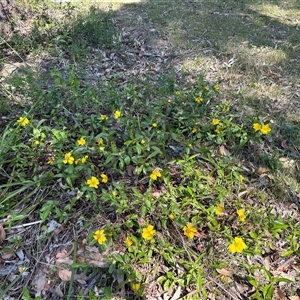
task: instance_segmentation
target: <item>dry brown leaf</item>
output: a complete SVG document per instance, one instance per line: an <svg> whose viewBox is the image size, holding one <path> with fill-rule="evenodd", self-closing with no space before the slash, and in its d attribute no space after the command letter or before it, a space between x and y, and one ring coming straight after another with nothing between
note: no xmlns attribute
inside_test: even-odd
<svg viewBox="0 0 300 300"><path fill-rule="evenodd" d="M57 253L56 256L56 258L61 258L66 257L67 253L68 253L66 249L61 250L63 251Z"/></svg>
<svg viewBox="0 0 300 300"><path fill-rule="evenodd" d="M1 254L3 255L1 256L3 260L8 260L12 258L13 256L14 258L14 253L3 253L5 254Z"/></svg>
<svg viewBox="0 0 300 300"><path fill-rule="evenodd" d="M264 174L270 171L268 170L270 169L263 167L259 167L256 172L259 174Z"/></svg>
<svg viewBox="0 0 300 300"><path fill-rule="evenodd" d="M281 145L283 149L287 149L288 147L286 139L285 141L284 139L281 143Z"/></svg>
<svg viewBox="0 0 300 300"><path fill-rule="evenodd" d="M4 241L6 237L6 233L4 229L2 224L0 224L0 243L1 245Z"/></svg>
<svg viewBox="0 0 300 300"><path fill-rule="evenodd" d="M287 299L281 289L277 288L275 292L276 292L278 297L279 297L280 300L287 300Z"/></svg>
<svg viewBox="0 0 300 300"><path fill-rule="evenodd" d="M289 296L289 300L300 300L300 297L298 296Z"/></svg>
<svg viewBox="0 0 300 300"><path fill-rule="evenodd" d="M58 275L61 280L64 281L69 281L71 278L72 272L70 270L64 269L62 269L58 271Z"/></svg>
<svg viewBox="0 0 300 300"><path fill-rule="evenodd" d="M222 275L228 276L232 276L233 274L233 272L223 268L221 269L216 269L217 272Z"/></svg>
<svg viewBox="0 0 300 300"><path fill-rule="evenodd" d="M226 149L224 145L222 145L219 147L219 151L221 155L225 156L229 156L230 155L228 150Z"/></svg>

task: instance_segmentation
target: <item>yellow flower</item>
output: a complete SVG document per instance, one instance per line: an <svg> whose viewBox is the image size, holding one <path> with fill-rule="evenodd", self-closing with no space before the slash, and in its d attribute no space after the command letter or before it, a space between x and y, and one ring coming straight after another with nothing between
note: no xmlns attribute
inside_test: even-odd
<svg viewBox="0 0 300 300"><path fill-rule="evenodd" d="M100 152L101 151L104 151L105 149L105 147L99 147Z"/></svg>
<svg viewBox="0 0 300 300"><path fill-rule="evenodd" d="M219 217L219 215L223 214L223 208L221 204L217 204L216 215L218 215Z"/></svg>
<svg viewBox="0 0 300 300"><path fill-rule="evenodd" d="M91 178L86 181L88 182L86 182L88 186L94 188L98 188L99 182L99 180L94 176L91 177Z"/></svg>
<svg viewBox="0 0 300 300"><path fill-rule="evenodd" d="M106 174L102 173L100 176L101 178L101 182L106 183L108 182L108 178Z"/></svg>
<svg viewBox="0 0 300 300"><path fill-rule="evenodd" d="M147 227L142 230L142 237L146 240L151 240L155 234L156 232L156 230L154 230L154 226L152 225L148 225Z"/></svg>
<svg viewBox="0 0 300 300"><path fill-rule="evenodd" d="M203 101L203 98L199 97L198 96L195 100L195 102L200 103Z"/></svg>
<svg viewBox="0 0 300 300"><path fill-rule="evenodd" d="M139 283L134 283L136 284L132 284L132 288L135 293L137 293L139 290L141 286L141 284Z"/></svg>
<svg viewBox="0 0 300 300"><path fill-rule="evenodd" d="M241 222L245 222L246 216L243 209L239 209L238 211L237 209L237 213Z"/></svg>
<svg viewBox="0 0 300 300"><path fill-rule="evenodd" d="M241 253L243 250L247 248L247 247L242 238L238 237L235 237L234 242L231 244L230 244L228 248L230 252L234 253L236 252Z"/></svg>
<svg viewBox="0 0 300 300"><path fill-rule="evenodd" d="M81 160L82 163L85 163L87 161L88 157L86 154Z"/></svg>
<svg viewBox="0 0 300 300"><path fill-rule="evenodd" d="M104 243L106 240L105 233L104 235L104 230L96 230L93 236L93 237L100 245Z"/></svg>
<svg viewBox="0 0 300 300"><path fill-rule="evenodd" d="M157 178L162 176L160 171L159 171L156 169L154 169L150 175L150 178L153 180L157 180Z"/></svg>
<svg viewBox="0 0 300 300"><path fill-rule="evenodd" d="M152 127L156 128L158 126L157 123L152 123Z"/></svg>
<svg viewBox="0 0 300 300"><path fill-rule="evenodd" d="M194 127L192 130L192 133L196 133L197 132L197 128Z"/></svg>
<svg viewBox="0 0 300 300"><path fill-rule="evenodd" d="M50 157L47 162L47 164L52 165L54 163L55 159L54 157Z"/></svg>
<svg viewBox="0 0 300 300"><path fill-rule="evenodd" d="M173 220L175 219L175 216L172 214L170 214L169 217L172 221Z"/></svg>
<svg viewBox="0 0 300 300"><path fill-rule="evenodd" d="M24 127L29 124L29 121L27 117L23 118L25 117L21 117L17 120L17 124L18 123L22 126Z"/></svg>
<svg viewBox="0 0 300 300"><path fill-rule="evenodd" d="M257 131L261 130L261 125L259 123L255 123L253 124L253 128L256 132Z"/></svg>
<svg viewBox="0 0 300 300"><path fill-rule="evenodd" d="M209 91L209 86L205 86L204 89L204 90Z"/></svg>
<svg viewBox="0 0 300 300"><path fill-rule="evenodd" d="M97 142L99 146L103 144L103 139L101 138L100 137L97 141Z"/></svg>
<svg viewBox="0 0 300 300"><path fill-rule="evenodd" d="M114 112L114 118L117 119L121 116L121 111L118 110Z"/></svg>
<svg viewBox="0 0 300 300"><path fill-rule="evenodd" d="M171 103L172 102L171 99L167 99L169 100L166 102Z"/></svg>
<svg viewBox="0 0 300 300"><path fill-rule="evenodd" d="M129 247L133 244L132 238L129 236L127 236L124 242L128 248Z"/></svg>
<svg viewBox="0 0 300 300"><path fill-rule="evenodd" d="M218 125L220 122L220 120L218 119L213 119L212 122L213 125Z"/></svg>
<svg viewBox="0 0 300 300"><path fill-rule="evenodd" d="M82 146L86 144L86 140L82 137L78 140L77 141L78 145Z"/></svg>
<svg viewBox="0 0 300 300"><path fill-rule="evenodd" d="M104 121L108 120L108 116L104 114L103 115L102 113L100 117L102 121Z"/></svg>
<svg viewBox="0 0 300 300"><path fill-rule="evenodd" d="M73 164L74 162L74 158L71 153L71 152L67 153L66 152L63 162L65 164Z"/></svg>
<svg viewBox="0 0 300 300"><path fill-rule="evenodd" d="M244 182L245 179L244 176L240 174L239 176L239 180L241 183Z"/></svg>
<svg viewBox="0 0 300 300"><path fill-rule="evenodd" d="M271 129L269 125L270 124L265 124L267 125L262 125L260 130L262 134L268 134L270 131L271 133Z"/></svg>
<svg viewBox="0 0 300 300"><path fill-rule="evenodd" d="M180 91L176 91L175 93L176 95L180 95L182 93Z"/></svg>
<svg viewBox="0 0 300 300"><path fill-rule="evenodd" d="M112 191L112 194L114 197L117 196L117 191L113 190L115 191Z"/></svg>
<svg viewBox="0 0 300 300"><path fill-rule="evenodd" d="M217 85L214 85L214 89L217 91L221 90L220 89L220 88L219 84L215 84Z"/></svg>
<svg viewBox="0 0 300 300"><path fill-rule="evenodd" d="M217 125L215 129L215 131L218 135L220 132L220 125Z"/></svg>
<svg viewBox="0 0 300 300"><path fill-rule="evenodd" d="M145 140L142 139L140 143L143 145L144 143L145 145Z"/></svg>
<svg viewBox="0 0 300 300"><path fill-rule="evenodd" d="M193 239L195 234L197 231L197 230L191 223L187 223L185 227L184 225L183 232L184 230L184 236L185 234L188 238Z"/></svg>
<svg viewBox="0 0 300 300"><path fill-rule="evenodd" d="M34 144L35 146L36 144L36 146L40 144L40 142L39 141L35 141Z"/></svg>

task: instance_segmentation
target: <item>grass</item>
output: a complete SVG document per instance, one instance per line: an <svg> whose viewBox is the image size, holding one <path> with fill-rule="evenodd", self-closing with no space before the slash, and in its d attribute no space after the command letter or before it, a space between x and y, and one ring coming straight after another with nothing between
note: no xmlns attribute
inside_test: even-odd
<svg viewBox="0 0 300 300"><path fill-rule="evenodd" d="M295 296L299 291L299 163L299 116L290 106L298 104L299 80L297 62L299 6L295 1L266 1L227 1L199 2L169 4L165 1L89 6L31 1L26 20L13 20L25 30L12 32L1 40L1 89L0 190L0 219L7 236L1 244L3 267L0 295L26 299L133 299L149 297L175 299L271 299ZM18 269L9 268L9 262L15 262L17 255L19 259Z"/></svg>

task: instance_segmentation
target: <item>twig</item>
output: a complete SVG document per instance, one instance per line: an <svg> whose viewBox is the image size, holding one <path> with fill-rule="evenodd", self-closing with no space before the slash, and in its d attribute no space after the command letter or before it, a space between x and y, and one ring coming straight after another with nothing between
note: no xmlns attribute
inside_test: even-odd
<svg viewBox="0 0 300 300"><path fill-rule="evenodd" d="M76 269L72 267L71 279L70 280L69 287L68 291L67 300L70 300L71 295L74 281L74 277ZM76 262L77 252L77 242L75 239L74 243L73 248L74 246L73 258L73 262Z"/></svg>
<svg viewBox="0 0 300 300"><path fill-rule="evenodd" d="M33 222L20 225L12 226L11 229L16 229L26 227L33 225L42 223L42 220L38 221Z"/></svg>
<svg viewBox="0 0 300 300"><path fill-rule="evenodd" d="M236 300L240 300L240 299L233 295L220 284L212 278L209 276L208 275L208 279L213 282L220 288L228 295L231 297L232 297L232 299Z"/></svg>

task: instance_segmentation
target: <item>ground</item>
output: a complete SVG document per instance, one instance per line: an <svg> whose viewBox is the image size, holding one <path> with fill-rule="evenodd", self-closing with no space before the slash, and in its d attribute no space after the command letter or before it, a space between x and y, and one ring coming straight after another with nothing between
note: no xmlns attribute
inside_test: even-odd
<svg viewBox="0 0 300 300"><path fill-rule="evenodd" d="M17 9L9 9L11 17L7 18L1 9L0 16L8 24L0 42L1 98L0 191L0 277L0 299L138 299L299 299L299 146L299 101L300 89L299 44L300 8L297 1L226 1L207 2L201 1L126 1L98 3L76 2L60 4L44 1L16 2Z"/></svg>

